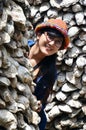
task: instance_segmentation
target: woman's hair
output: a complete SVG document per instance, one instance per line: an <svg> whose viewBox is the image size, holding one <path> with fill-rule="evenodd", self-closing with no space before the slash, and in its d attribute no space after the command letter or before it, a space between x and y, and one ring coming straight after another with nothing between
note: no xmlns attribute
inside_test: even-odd
<svg viewBox="0 0 86 130"><path fill-rule="evenodd" d="M42 101L43 105L45 105L47 101L48 95L49 97L50 92L52 92L53 86L55 81L57 77L56 62L56 54L53 54L53 55L45 57L43 60L41 67L41 71L44 76L43 75L43 79L44 80L40 81L41 86L43 86L43 85L47 87L47 88L43 97L41 101Z"/></svg>
<svg viewBox="0 0 86 130"><path fill-rule="evenodd" d="M43 61L41 66L41 70L43 74L46 74L46 79L44 79L48 81L45 81L49 83L48 84L52 87L55 81L56 77L56 60L57 54L56 53L50 56L45 57Z"/></svg>

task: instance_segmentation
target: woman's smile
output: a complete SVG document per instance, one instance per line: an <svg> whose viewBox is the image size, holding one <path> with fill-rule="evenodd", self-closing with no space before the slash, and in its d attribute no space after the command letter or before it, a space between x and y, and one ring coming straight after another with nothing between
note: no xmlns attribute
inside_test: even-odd
<svg viewBox="0 0 86 130"><path fill-rule="evenodd" d="M46 44L45 48L46 46L46 50L51 51L53 50L49 44Z"/></svg>

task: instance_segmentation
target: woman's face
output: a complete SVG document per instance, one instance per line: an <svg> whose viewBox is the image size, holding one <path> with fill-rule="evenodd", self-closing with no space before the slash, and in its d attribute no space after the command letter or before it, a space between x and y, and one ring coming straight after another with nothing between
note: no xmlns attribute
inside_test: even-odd
<svg viewBox="0 0 86 130"><path fill-rule="evenodd" d="M37 34L37 38L40 51L46 56L49 56L54 54L57 53L57 52L60 48L62 46L63 38L61 37L57 37L53 36L47 32L45 32L41 34L39 33Z"/></svg>

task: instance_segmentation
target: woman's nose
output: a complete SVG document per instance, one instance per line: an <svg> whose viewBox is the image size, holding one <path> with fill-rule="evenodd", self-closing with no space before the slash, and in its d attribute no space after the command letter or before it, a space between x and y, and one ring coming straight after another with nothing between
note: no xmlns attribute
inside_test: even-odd
<svg viewBox="0 0 86 130"><path fill-rule="evenodd" d="M49 42L49 45L55 45L55 41L53 40Z"/></svg>

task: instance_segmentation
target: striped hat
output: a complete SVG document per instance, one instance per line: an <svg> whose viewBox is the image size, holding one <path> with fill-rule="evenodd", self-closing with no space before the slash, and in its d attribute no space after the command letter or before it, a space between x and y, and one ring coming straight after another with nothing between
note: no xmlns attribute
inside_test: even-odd
<svg viewBox="0 0 86 130"><path fill-rule="evenodd" d="M59 19L50 19L46 22L44 22L36 26L35 31L36 33L40 31L41 29L46 28L46 27L55 29L61 33L64 37L64 41L63 46L61 49L62 51L62 49L66 49L68 46L70 42L70 41L67 30L67 26L65 22L63 20Z"/></svg>

